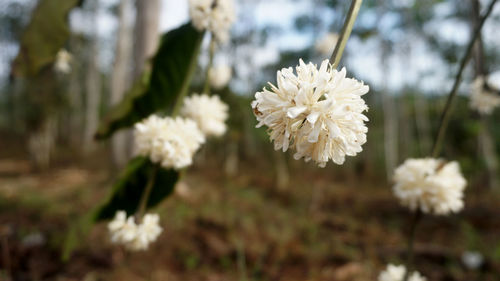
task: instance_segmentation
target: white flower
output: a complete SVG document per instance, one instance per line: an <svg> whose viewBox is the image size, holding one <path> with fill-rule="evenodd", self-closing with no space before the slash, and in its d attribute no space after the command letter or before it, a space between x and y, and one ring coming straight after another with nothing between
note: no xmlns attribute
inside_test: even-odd
<svg viewBox="0 0 500 281"><path fill-rule="evenodd" d="M409 276L408 281L425 281L428 279L424 277L420 274L421 273L414 271L416 272L414 272Z"/></svg>
<svg viewBox="0 0 500 281"><path fill-rule="evenodd" d="M72 55L64 49L60 49L57 54L55 62L54 67L56 71L65 74L69 73L71 70L71 66L70 64L72 60Z"/></svg>
<svg viewBox="0 0 500 281"><path fill-rule="evenodd" d="M127 249L135 251L140 250L146 250L150 244L154 242L162 232L162 229L159 225L159 216L156 214L146 214L142 219L142 223L138 225L134 222L134 217L132 216L127 219L125 211L118 211L115 216L114 220L107 225L111 235L111 241L114 243L124 245Z"/></svg>
<svg viewBox="0 0 500 281"><path fill-rule="evenodd" d="M137 225L136 225L133 217L129 217L127 220L126 211L118 211L115 216L115 217L108 225L108 229L111 235L111 242L119 244L124 244L132 242L135 238L137 234Z"/></svg>
<svg viewBox="0 0 500 281"><path fill-rule="evenodd" d="M232 70L230 66L228 65L217 65L219 66L212 67L209 72L209 81L213 88L217 89L221 89L225 87L229 82L231 79L232 74Z"/></svg>
<svg viewBox="0 0 500 281"><path fill-rule="evenodd" d="M218 41L224 43L229 39L229 31L235 20L236 14L233 0L189 0L189 11L192 22L196 29L201 31L206 29L212 33Z"/></svg>
<svg viewBox="0 0 500 281"><path fill-rule="evenodd" d="M496 107L500 106L500 94L498 93L499 89L485 89L484 87L486 82L484 76L478 76L474 81L470 98L470 107L475 110L482 114L491 114Z"/></svg>
<svg viewBox="0 0 500 281"><path fill-rule="evenodd" d="M403 281L407 270L405 266L401 265L397 266L392 264L389 264L386 269L380 273L378 277L378 281ZM428 280L425 277L421 276L419 272L415 271L409 276L408 281L424 281Z"/></svg>
<svg viewBox="0 0 500 281"><path fill-rule="evenodd" d="M145 214L142 220L142 223L138 226L135 239L126 246L132 250L146 250L150 244L154 242L162 232L162 228L159 224L159 214Z"/></svg>
<svg viewBox="0 0 500 281"><path fill-rule="evenodd" d="M180 118L169 118L171 117L162 118L152 114L151 116L136 124L134 132L135 138L135 148L138 155L147 156L155 163L160 163L163 167L179 169L183 168L192 164L192 159L194 154L205 140L204 136L193 120Z"/></svg>
<svg viewBox="0 0 500 281"><path fill-rule="evenodd" d="M482 254L478 252L467 251L462 254L462 261L465 266L469 269L470 269L474 270L480 268L484 261L484 258Z"/></svg>
<svg viewBox="0 0 500 281"><path fill-rule="evenodd" d="M463 199L466 182L460 171L459 166L457 162L449 162L447 163L442 160L430 158L422 159L408 159L395 170L393 191L403 205L413 210L419 209L425 213L432 213L438 215L445 215L454 212L460 211L464 205Z"/></svg>
<svg viewBox="0 0 500 281"><path fill-rule="evenodd" d="M324 55L331 54L333 51L338 40L338 34L334 33L327 33L327 34L316 42L315 47L316 51Z"/></svg>
<svg viewBox="0 0 500 281"><path fill-rule="evenodd" d="M353 156L362 151L362 146L366 141L366 134L368 130L364 122L369 120L363 113L368 108L361 96L369 92L369 87L355 79L347 78L345 67L340 72L332 68L328 60L324 60L319 69L311 63L306 64L300 59L300 63L296 68L296 76L291 68L285 68L277 72L277 87L270 83L271 90L265 89L261 92L256 93L252 106L255 116L259 122L257 127L268 126L268 132L276 150L281 149L285 151L291 148L297 150L293 158L298 159L304 157L306 161L313 160L322 168L331 158L335 164L343 164L346 155Z"/></svg>
<svg viewBox="0 0 500 281"><path fill-rule="evenodd" d="M226 126L225 122L228 117L228 106L220 100L219 96L215 95L209 96L205 94L200 95L194 94L189 97L185 97L183 106L181 109L181 115L194 120L202 132L207 136L220 136L224 134L226 130Z"/></svg>

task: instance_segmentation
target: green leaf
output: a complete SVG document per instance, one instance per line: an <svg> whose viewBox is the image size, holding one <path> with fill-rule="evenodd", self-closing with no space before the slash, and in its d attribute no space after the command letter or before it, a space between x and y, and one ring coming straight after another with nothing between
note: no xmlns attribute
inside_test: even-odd
<svg viewBox="0 0 500 281"><path fill-rule="evenodd" d="M103 139L109 137L116 131L130 126L155 112L165 109L171 109L176 100L183 92L187 91L195 68L197 64L197 59L204 33L198 31L189 23L182 26L163 35L161 41L159 48L152 61L152 70L144 72L134 84L121 102L111 109L109 113L102 120L96 134L96 139Z"/></svg>
<svg viewBox="0 0 500 281"><path fill-rule="evenodd" d="M130 161L114 185L110 196L106 202L77 221L71 226L67 234L63 251L63 259L68 260L72 251L77 247L82 236L88 232L93 224L101 220L112 219L118 210L125 210L129 216L133 214L137 211L143 193L150 176L155 175L154 181L148 202L147 209L157 205L166 198L172 194L175 185L179 177L179 172L172 169L164 169L153 163L148 158L142 157L136 157ZM157 169L155 173L152 172Z"/></svg>
<svg viewBox="0 0 500 281"><path fill-rule="evenodd" d="M109 219L113 218L117 210L125 210L129 215L135 213L139 206L139 202L150 176L154 174L155 176L153 187L147 205L148 208L155 206L171 194L178 179L179 173L172 169L166 170L151 162L148 158L142 157L137 157L131 160L113 188L110 198L104 205L99 207L94 213L93 218L96 221ZM153 169L158 169L156 173L153 173Z"/></svg>
<svg viewBox="0 0 500 281"><path fill-rule="evenodd" d="M64 45L68 39L70 32L68 21L68 15L71 9L81 4L81 0L40 0L37 5L32 15L31 19L22 36L20 42L20 50L13 63L12 70L12 74L15 76L29 77L37 75L40 69L48 65L54 61L57 53Z"/></svg>

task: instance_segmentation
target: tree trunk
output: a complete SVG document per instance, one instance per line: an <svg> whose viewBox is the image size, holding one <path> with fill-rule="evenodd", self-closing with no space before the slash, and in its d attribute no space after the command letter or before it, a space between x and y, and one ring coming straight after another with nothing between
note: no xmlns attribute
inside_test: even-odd
<svg viewBox="0 0 500 281"><path fill-rule="evenodd" d="M25 95L23 98L28 109L25 113L26 115L26 127L29 133L28 140L28 149L30 156L31 162L35 170L42 171L49 168L55 148L56 137L58 124L57 115L61 109L61 105L57 100L56 96L58 95L57 83L53 70L48 68L43 70L34 77L27 80L26 88L23 91Z"/></svg>
<svg viewBox="0 0 500 281"><path fill-rule="evenodd" d="M487 116L481 116L480 121L480 130L478 138L479 146L487 168L489 186L492 189L498 190L499 186L499 180L498 176L499 164L496 152L494 139L490 132L488 124ZM481 76L486 78L488 73L485 59L484 58L484 48L481 34L475 44L474 55L476 77ZM479 0L473 1L472 26L476 25L480 16L480 4Z"/></svg>
<svg viewBox="0 0 500 281"><path fill-rule="evenodd" d="M92 3L90 14L90 20L92 27L91 29L94 34L90 44L88 56L88 63L86 78L86 99L85 122L83 149L85 154L92 152L95 148L94 133L96 132L99 118L99 109L101 93L101 79L98 64L98 50L97 27L96 21L97 19L97 14L98 0Z"/></svg>
<svg viewBox="0 0 500 281"><path fill-rule="evenodd" d="M383 82L383 87L381 93L382 102L384 117L384 150L386 174L388 181L392 178L393 173L398 161L398 120L395 108L394 98L388 93L387 80L387 75ZM384 41L382 43L382 66L385 71L389 70L388 62L390 49L391 47L388 42Z"/></svg>
<svg viewBox="0 0 500 281"><path fill-rule="evenodd" d="M57 132L57 118L54 116L46 116L41 124L37 130L30 134L28 142L28 146L31 159L32 164L33 163L36 170L46 170L50 165L54 148L56 132Z"/></svg>
<svg viewBox="0 0 500 281"><path fill-rule="evenodd" d="M132 75L134 79L140 76L144 69L146 61L154 54L158 46L159 40L159 29L160 1L158 0L136 0L136 9L133 50L133 68ZM120 146L124 146L123 150L126 151L125 155L126 159L130 158L133 153L132 141L133 137L131 130L125 130L125 131L117 133L117 138L123 138L131 140L119 144L115 148L117 151L112 154L119 154L121 150ZM114 142L112 146L116 146ZM119 161L124 161L120 159Z"/></svg>
<svg viewBox="0 0 500 281"><path fill-rule="evenodd" d="M485 162L487 168L489 185L491 189L498 190L499 186L498 171L499 173L499 165L496 152L495 145L493 138L488 127L488 123L485 117L482 117L480 121L481 123L481 128L479 134L479 141L481 152Z"/></svg>
<svg viewBox="0 0 500 281"><path fill-rule="evenodd" d="M138 77L144 69L144 64L149 57L153 55L157 48L159 40L159 30L160 0L136 0L136 23L134 39L135 46L134 51L134 77Z"/></svg>
<svg viewBox="0 0 500 281"><path fill-rule="evenodd" d="M431 141L432 143L430 132L430 124L428 108L427 102L425 98L422 94L418 93L415 96L414 108L416 117L416 123L418 138L420 155L427 155L431 150Z"/></svg>
<svg viewBox="0 0 500 281"><path fill-rule="evenodd" d="M118 103L123 99L125 91L127 90L130 85L131 75L129 66L131 62L132 50L132 28L133 28L131 20L132 4L131 0L121 0L119 4L119 17L118 30L114 63L111 79L110 105L112 106ZM115 169L118 170L124 166L129 159L129 150L131 139L131 134L130 130L124 130L114 134L111 140L112 148L112 162Z"/></svg>
<svg viewBox="0 0 500 281"><path fill-rule="evenodd" d="M73 64L72 67L69 79L68 92L68 112L66 110L68 126L67 130L68 134L68 141L71 148L81 147L83 137L81 128L84 126L83 113L83 99L82 92L81 69L78 64ZM70 39L70 43L74 61L78 55L80 58L83 51L82 41L75 36Z"/></svg>

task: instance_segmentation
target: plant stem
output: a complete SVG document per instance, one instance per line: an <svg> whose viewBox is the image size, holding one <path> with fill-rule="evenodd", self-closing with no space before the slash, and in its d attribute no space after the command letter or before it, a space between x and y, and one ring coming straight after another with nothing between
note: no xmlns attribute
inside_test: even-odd
<svg viewBox="0 0 500 281"><path fill-rule="evenodd" d="M144 191L141 198L139 207L137 212L138 218L142 218L147 207L147 203L148 203L150 195L154 185L155 180L158 167L159 166L155 165L150 175Z"/></svg>
<svg viewBox="0 0 500 281"><path fill-rule="evenodd" d="M211 36L209 50L209 59L205 72L205 81L203 91L204 94L210 95L210 74L212 67L214 58L216 43L214 39L214 35L212 34Z"/></svg>
<svg viewBox="0 0 500 281"><path fill-rule="evenodd" d="M341 31L340 37L336 44L335 48L330 59L330 63L332 64L333 68L337 68L341 59L344 50L351 33L353 27L359 11L363 0L352 0L352 2L345 21Z"/></svg>
<svg viewBox="0 0 500 281"><path fill-rule="evenodd" d="M197 45L195 49L193 57L190 63L189 62L188 71L186 77L186 78L183 82L182 86L171 114L172 117L176 117L178 115L184 101L184 97L185 97L189 89L190 84L196 68L198 62L198 58L201 47L201 43L203 39L204 36L200 36L200 39L196 43Z"/></svg>
<svg viewBox="0 0 500 281"><path fill-rule="evenodd" d="M485 21L491 13L495 4L497 0L492 0L489 5L484 15L480 19L473 32L465 54L461 61L461 63L452 88L448 95L445 107L441 116L439 129L437 134L432 153L432 157L436 158L440 155L442 144L444 140L445 134L449 121L453 102L458 90L462 77L463 71L469 60L470 60L475 42L479 37L483 26Z"/></svg>
<svg viewBox="0 0 500 281"><path fill-rule="evenodd" d="M414 249L415 239L416 229L422 215L421 210L417 209L414 214L411 224L409 233L408 237L407 254L407 263L406 261L407 270L405 274L404 281L407 281L414 266Z"/></svg>

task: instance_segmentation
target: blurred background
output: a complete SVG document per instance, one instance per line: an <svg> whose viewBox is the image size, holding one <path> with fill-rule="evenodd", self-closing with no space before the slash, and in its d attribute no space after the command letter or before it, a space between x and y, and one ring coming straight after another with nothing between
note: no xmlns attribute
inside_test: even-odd
<svg viewBox="0 0 500 281"><path fill-rule="evenodd" d="M341 63L352 77L362 80L370 86L370 92L364 97L369 107L368 140L359 156L351 157L341 166L330 163L324 168L294 160L291 153L275 152L264 128L258 129L250 105L254 95L270 82L275 83L277 69L298 65L299 58L318 64L331 56L336 37L328 34L340 32L350 1L302 0L237 0L238 17L232 30L230 43L221 47L215 55L215 64L229 64L234 72L229 86L215 92L230 106L229 130L223 138L211 141L199 152L185 180L176 186L176 194L159 207L164 231L156 245L147 252L128 254L110 244L104 224L96 226L89 237L81 237L83 244L66 264L60 261L61 247L69 223L87 212L106 197L116 176L133 154L131 131L124 130L109 141L97 142L94 137L100 118L119 101L155 51L160 34L189 21L188 0L87 0L69 14L70 36L64 48L71 54L70 69L31 80L15 79L11 69L13 60L20 51L19 42L37 0L0 0L0 235L1 241L0 280L141 280L373 280L387 262L401 263L404 259L409 214L390 193L392 171L407 158L429 156L437 131L440 115L479 14L490 1L474 0L365 0ZM500 189L499 180L500 130L498 109L489 115L481 115L469 107L472 82L477 75L486 76L491 87L500 88L500 8L498 4L484 26L481 38L467 67L454 107L443 150L444 158L458 161L468 181L465 210L452 218L428 217L417 231L416 268L431 280L500 280ZM208 61L208 40L205 40L191 92L200 92L203 86L204 68ZM481 259L479 265L468 262L472 253Z"/></svg>

